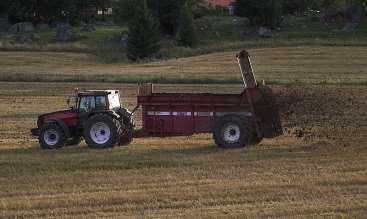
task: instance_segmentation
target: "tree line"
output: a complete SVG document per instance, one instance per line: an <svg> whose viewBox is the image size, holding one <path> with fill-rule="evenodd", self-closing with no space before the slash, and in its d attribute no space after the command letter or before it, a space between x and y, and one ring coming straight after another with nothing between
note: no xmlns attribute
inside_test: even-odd
<svg viewBox="0 0 367 219"><path fill-rule="evenodd" d="M7 15L10 22L15 23L26 21L30 21L35 23L42 22L66 21L72 24L82 21L86 22L95 18L96 10L101 11L103 16L109 7L113 9L115 21L122 22L127 22L131 18L138 3L133 0L0 0L0 14ZM356 13L367 9L367 0L235 0L236 15L249 17L250 22L254 25L275 26L283 14L296 14L301 15L309 10L319 11L327 13ZM158 18L162 32L166 34L173 34L177 32L179 16L181 8L187 3L191 5L194 15L203 15L204 7L206 0L147 0L147 5L148 9L152 10L153 16Z"/></svg>
<svg viewBox="0 0 367 219"><path fill-rule="evenodd" d="M0 14L7 15L8 19L11 23L26 22L41 23L66 22L73 25L82 22L87 22L96 20L96 11L106 11L111 7L113 11L113 17L116 23L123 23L129 26L129 39L127 45L127 55L130 59L135 60L151 57L158 52L160 47L159 43L161 36L168 35L176 38L177 44L182 46L191 47L195 46L197 42L193 20L192 9L201 4L205 0L101 0L0 0Z"/></svg>
<svg viewBox="0 0 367 219"><path fill-rule="evenodd" d="M127 46L127 55L130 59L135 60L151 57L159 51L159 42L162 36L168 35L175 38L179 46L192 47L197 44L196 33L194 24L194 16L205 16L207 5L207 0L88 0L0 0L0 15L6 15L11 23L27 21L35 23L41 22L48 23L63 21L72 24L77 24L82 21L87 22L95 19L96 11L101 11L102 15L110 8L112 7L114 22L127 24L129 28L129 38ZM234 3L236 15L247 17L253 26L264 26L270 28L275 28L280 22L283 15L290 14L303 15L310 12L322 14L326 17L340 14L351 21L366 11L367 5L367 0L235 0Z"/></svg>
<svg viewBox="0 0 367 219"><path fill-rule="evenodd" d="M326 21L336 16L343 17L346 22L358 22L358 18L362 17L362 15L366 13L367 7L367 0L235 0L235 10L237 15L247 17L252 25L274 27L278 25L283 15L289 14L302 15L309 13L313 13L318 15Z"/></svg>
<svg viewBox="0 0 367 219"><path fill-rule="evenodd" d="M44 22L48 23L56 21L67 21L71 23L75 23L79 21L85 21L90 19L96 14L88 12L92 9L99 10L104 12L111 6L112 2L111 0L1 0L0 7L0 14L7 14L8 20L12 23L16 23L25 21L38 22Z"/></svg>

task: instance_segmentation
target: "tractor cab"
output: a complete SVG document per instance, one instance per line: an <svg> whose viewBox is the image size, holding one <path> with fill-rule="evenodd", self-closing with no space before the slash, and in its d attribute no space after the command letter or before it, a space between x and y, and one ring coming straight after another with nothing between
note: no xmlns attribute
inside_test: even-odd
<svg viewBox="0 0 367 219"><path fill-rule="evenodd" d="M97 90L93 90L91 91L87 91L78 93L74 108L75 110L76 108L79 113L88 113L96 111L108 111L110 110L115 111L121 108L120 99L120 94L118 90L103 90L105 91Z"/></svg>

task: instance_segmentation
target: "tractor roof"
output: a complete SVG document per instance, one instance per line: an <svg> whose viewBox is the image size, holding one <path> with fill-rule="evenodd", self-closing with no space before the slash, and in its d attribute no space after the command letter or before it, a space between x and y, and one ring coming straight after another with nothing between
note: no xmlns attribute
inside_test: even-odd
<svg viewBox="0 0 367 219"><path fill-rule="evenodd" d="M80 92L79 91L78 96L105 96L111 94L117 94L120 92L117 90L88 90L86 91Z"/></svg>

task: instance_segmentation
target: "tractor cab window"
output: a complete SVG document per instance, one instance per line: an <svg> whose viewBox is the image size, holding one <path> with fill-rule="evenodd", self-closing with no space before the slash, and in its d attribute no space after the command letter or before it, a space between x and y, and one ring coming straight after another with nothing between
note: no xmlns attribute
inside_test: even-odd
<svg viewBox="0 0 367 219"><path fill-rule="evenodd" d="M81 97L79 107L79 111L82 112L89 112L96 107L95 101L95 97L93 96L83 96L85 97Z"/></svg>
<svg viewBox="0 0 367 219"><path fill-rule="evenodd" d="M95 97L96 103L96 108L102 110L106 109L106 97L104 96L97 96Z"/></svg>

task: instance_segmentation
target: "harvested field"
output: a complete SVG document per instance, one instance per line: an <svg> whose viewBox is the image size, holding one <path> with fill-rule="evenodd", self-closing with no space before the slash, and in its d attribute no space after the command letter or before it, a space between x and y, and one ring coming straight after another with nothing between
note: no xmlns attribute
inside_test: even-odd
<svg viewBox="0 0 367 219"><path fill-rule="evenodd" d="M117 148L102 151L90 150L83 144L77 147L67 147L57 151L43 151L39 149L36 140L31 139L28 133L39 113L65 108L65 100L75 87L99 89L114 88L122 90L124 103L130 108L134 108L136 89L135 85L95 83L4 83L0 84L0 217L87 217L184 217L276 217L301 218L320 217L363 218L367 213L367 96L367 87L345 85L273 86L280 106L285 135L276 139L264 141L259 145L237 150L220 150L215 147L210 135L161 139L138 139L128 148ZM241 85L160 85L156 89L163 92L181 91L186 92L240 92Z"/></svg>
<svg viewBox="0 0 367 219"><path fill-rule="evenodd" d="M91 82L98 82L102 81L113 82L135 82L141 80L149 80L153 79L171 82L193 82L197 81L204 82L225 82L235 83L239 78L238 69L233 52L216 53L194 57L140 64L103 64L95 62L95 57L86 54L38 52L0 52L0 80L5 81L36 81ZM250 49L250 51L258 80L268 80L278 82L299 82L318 83L322 82L331 83L352 83L356 84L367 83L367 48L361 47L284 47L278 48Z"/></svg>

